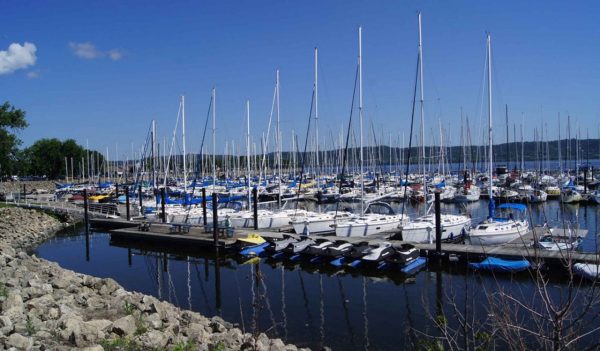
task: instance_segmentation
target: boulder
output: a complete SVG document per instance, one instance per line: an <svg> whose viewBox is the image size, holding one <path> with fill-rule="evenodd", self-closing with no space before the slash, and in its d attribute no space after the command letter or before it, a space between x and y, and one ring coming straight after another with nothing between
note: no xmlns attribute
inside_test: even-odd
<svg viewBox="0 0 600 351"><path fill-rule="evenodd" d="M6 316L0 316L0 335L7 335L10 333L14 330L14 326L10 318Z"/></svg>
<svg viewBox="0 0 600 351"><path fill-rule="evenodd" d="M133 335L136 329L136 320L132 315L128 315L117 320L113 322L112 328L112 332L120 336L128 336Z"/></svg>
<svg viewBox="0 0 600 351"><path fill-rule="evenodd" d="M7 339L5 343L7 347L13 347L19 350L29 350L33 345L33 340L30 338L21 335L17 333L12 333Z"/></svg>

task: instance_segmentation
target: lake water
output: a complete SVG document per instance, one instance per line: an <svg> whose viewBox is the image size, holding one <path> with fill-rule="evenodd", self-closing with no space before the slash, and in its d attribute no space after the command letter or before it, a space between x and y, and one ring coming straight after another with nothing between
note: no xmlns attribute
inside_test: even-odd
<svg viewBox="0 0 600 351"><path fill-rule="evenodd" d="M424 332L434 332L432 318L444 310L449 317L452 300L464 308L464 301L473 302L475 318L486 319L489 302L487 292L507 288L515 291L528 292L535 287L528 273L495 275L472 272L463 264L451 263L440 266L431 264L412 278L395 271L337 270L325 265L286 262L263 259L257 263L247 262L236 256L220 256L217 261L213 252L205 252L188 247L167 249L161 247L111 241L109 233L95 232L89 238L90 251L86 254L86 240L81 228L72 228L40 245L34 253L40 257L57 262L64 268L96 276L113 278L127 289L152 295L181 307L199 312L207 316L219 315L247 332L262 331L273 337L279 337L291 343L316 349L325 346L338 350L383 350L413 348L422 342ZM531 217L535 223L542 223L545 219L551 224L559 224L563 217L591 231L583 243L584 251L594 251L599 211L598 207L561 206L555 200L532 208ZM559 296L567 286L562 274L550 274L552 296ZM485 216L487 202L481 201L466 207L476 222ZM466 209L453 205L443 205L443 210L457 213ZM593 291L591 284L580 282L581 291ZM524 293L522 298L527 299L531 293ZM410 206L410 213L419 210ZM597 332L590 337L598 339Z"/></svg>

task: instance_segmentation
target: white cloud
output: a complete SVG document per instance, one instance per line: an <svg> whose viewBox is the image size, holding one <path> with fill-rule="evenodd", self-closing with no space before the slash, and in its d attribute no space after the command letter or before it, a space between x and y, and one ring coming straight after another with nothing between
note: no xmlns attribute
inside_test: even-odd
<svg viewBox="0 0 600 351"><path fill-rule="evenodd" d="M22 45L15 43L11 44L6 51L0 51L0 75L11 73L19 69L23 69L34 65L37 59L36 54L37 47L31 43L26 42Z"/></svg>
<svg viewBox="0 0 600 351"><path fill-rule="evenodd" d="M26 77L29 79L35 79L40 77L40 76L39 72L35 71L30 71L26 73Z"/></svg>
<svg viewBox="0 0 600 351"><path fill-rule="evenodd" d="M92 43L88 42L81 43L69 42L69 46L75 55L81 58L88 59L93 59L102 56L102 53L96 49Z"/></svg>
<svg viewBox="0 0 600 351"><path fill-rule="evenodd" d="M111 60L116 61L121 59L123 55L123 53L118 49L113 49L108 51L108 55Z"/></svg>
<svg viewBox="0 0 600 351"><path fill-rule="evenodd" d="M114 61L120 60L123 56L122 50L117 49L112 49L107 51L103 51L96 48L95 45L90 42L85 42L79 43L73 42L69 42L69 46L74 54L79 57L83 59L94 59L98 58L107 57Z"/></svg>

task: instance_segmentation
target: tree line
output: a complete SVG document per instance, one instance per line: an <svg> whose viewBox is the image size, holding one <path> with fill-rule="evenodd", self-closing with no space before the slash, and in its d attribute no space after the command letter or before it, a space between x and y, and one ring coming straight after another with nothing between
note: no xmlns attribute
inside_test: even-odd
<svg viewBox="0 0 600 351"><path fill-rule="evenodd" d="M0 177L7 179L13 176L37 176L52 179L64 178L66 174L78 176L88 172L87 168L91 158L96 163L102 164L104 160L103 156L96 151L88 150L81 146L73 139L69 139L62 141L56 138L46 138L38 140L28 147L21 149L22 142L17 134L29 125L26 119L26 112L13 106L8 101L0 106Z"/></svg>

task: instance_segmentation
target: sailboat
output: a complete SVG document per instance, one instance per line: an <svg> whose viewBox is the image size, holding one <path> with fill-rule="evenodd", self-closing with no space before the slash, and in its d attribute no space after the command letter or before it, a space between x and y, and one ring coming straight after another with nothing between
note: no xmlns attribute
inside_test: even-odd
<svg viewBox="0 0 600 351"><path fill-rule="evenodd" d="M529 231L529 224L524 215L522 219L516 219L513 213L509 213L508 217L495 217L495 204L492 191L493 150L492 129L492 97L491 66L491 38L489 34L487 36L487 65L488 87L488 126L489 162L488 177L490 184L488 187L489 201L489 214L488 218L471 230L467 238L470 245L494 245L506 243L514 240L525 234ZM521 204L503 204L498 208L509 210L516 210L522 214L525 214L526 206Z"/></svg>
<svg viewBox="0 0 600 351"><path fill-rule="evenodd" d="M337 221L332 226L335 230L337 236L366 236L375 234L381 232L394 230L402 223L404 223L404 216L395 214L388 205L389 209L387 214L381 213L377 213L371 209L376 208L378 203L370 203L366 210L364 208L364 199L361 203L361 215L344 221ZM363 152L363 98L362 75L362 27L359 27L358 32L359 36L358 41L359 45L358 64L359 98L360 140L360 178L361 196L365 195L364 186L364 174L363 165L364 161Z"/></svg>
<svg viewBox="0 0 600 351"><path fill-rule="evenodd" d="M433 242L435 238L435 234L436 220L435 216L430 213L431 205L426 210L425 215L422 216L401 226L402 236L403 241L420 242ZM458 236L467 232L471 226L471 218L461 215L441 214L442 238L444 240ZM423 82L422 47L421 13L418 14L419 32L419 54L420 92L420 110L422 127L424 130L424 86ZM425 183L424 188L426 192L427 187ZM424 140L422 140L422 145L424 145ZM426 178L424 177L424 183Z"/></svg>
<svg viewBox="0 0 600 351"><path fill-rule="evenodd" d="M293 227L296 234L310 235L311 234L322 234L329 233L334 231L332 227L335 224L337 220L343 221L354 217L354 214L346 211L337 211L318 212L309 211L302 213L295 213L292 217L290 223ZM314 87L313 85L314 101L315 119L317 119L318 113L318 59L318 48L314 48ZM316 154L318 155L318 150Z"/></svg>

